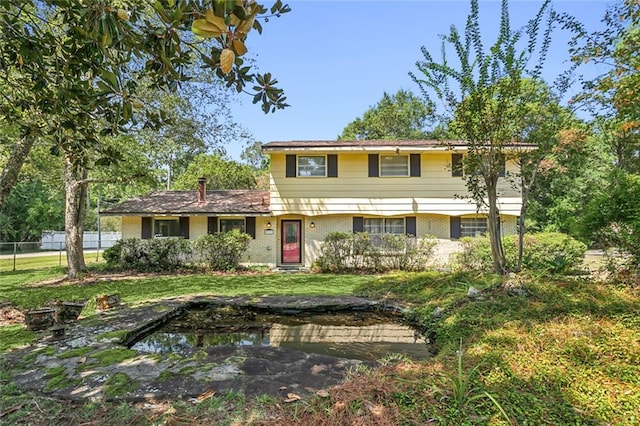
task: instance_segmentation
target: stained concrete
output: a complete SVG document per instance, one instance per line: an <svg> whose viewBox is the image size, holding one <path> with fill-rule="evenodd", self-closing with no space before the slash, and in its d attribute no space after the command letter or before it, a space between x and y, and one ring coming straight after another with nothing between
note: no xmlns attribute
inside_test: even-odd
<svg viewBox="0 0 640 426"><path fill-rule="evenodd" d="M143 326L161 323L190 306L213 305L249 307L293 314L303 311L325 312L345 309L364 310L384 310L402 314L403 308L386 303L353 297L241 297L233 298L211 297L192 297L171 299L133 308L123 306L82 319L68 326L65 337L54 341L47 332L42 332L38 341L31 346L10 352L7 357L10 377L19 388L75 400L141 400L196 397L210 390L220 393L238 391L250 396L266 394L275 395L291 392L304 395L335 385L343 379L347 371L362 365L363 361L338 358L276 347L218 347L198 348L178 354L161 355L126 351L124 344L132 342ZM118 362L99 362L105 353L118 357ZM121 378L127 375L123 387L116 387L113 382L116 377Z"/></svg>

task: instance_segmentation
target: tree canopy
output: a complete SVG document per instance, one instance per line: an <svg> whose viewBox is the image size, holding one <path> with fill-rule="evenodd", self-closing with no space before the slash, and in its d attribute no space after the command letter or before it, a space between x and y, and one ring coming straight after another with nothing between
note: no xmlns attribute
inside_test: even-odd
<svg viewBox="0 0 640 426"><path fill-rule="evenodd" d="M418 74L409 74L419 86L428 104L434 108L439 100L445 110L436 112L442 121L448 124L451 130L467 142L464 179L471 197L479 208L485 208L488 216L488 227L495 270L499 273L507 273L501 239L498 200L498 178L502 173L505 150L522 140L522 136L533 123L528 117L528 109L523 107L530 98L530 82L541 81L541 74L551 41L551 31L556 19L550 8L550 1L545 1L535 16L521 30L513 30L511 25L508 0L502 0L499 33L496 40L487 50L482 40L479 21L479 5L477 0L471 0L471 9L463 34L453 25L449 34L443 36L441 51L442 57L438 62L426 47L422 48L423 60L417 62ZM450 50L453 50L456 62L449 57Z"/></svg>
<svg viewBox="0 0 640 426"><path fill-rule="evenodd" d="M289 12L289 7L277 1L269 11L259 3L246 0L232 2L219 0L201 4L185 0L148 2L141 0L128 0L116 6L96 0L83 3L53 0L3 2L0 7L0 118L16 124L19 136L0 176L0 207L17 180L20 170L37 137L49 140L52 154L62 155L64 162L65 222L69 275L73 276L85 268L82 253L82 223L85 216L89 166L107 164L122 158L112 145L102 143L104 137L126 132L135 126L158 128L167 120L166 114L151 104L145 104L139 95L141 81L150 81L152 86L174 91L181 82L189 80L195 66L202 66L239 92L248 92L265 112L287 107L286 98L270 73L258 74L241 58L247 51L246 41L250 30L263 31L259 20Z"/></svg>
<svg viewBox="0 0 640 426"><path fill-rule="evenodd" d="M431 136L427 131L431 110L424 102L409 91L400 90L391 96L385 92L382 98L376 105L371 107L363 114L362 118L357 118L346 126L338 137L339 140L380 140L427 139Z"/></svg>

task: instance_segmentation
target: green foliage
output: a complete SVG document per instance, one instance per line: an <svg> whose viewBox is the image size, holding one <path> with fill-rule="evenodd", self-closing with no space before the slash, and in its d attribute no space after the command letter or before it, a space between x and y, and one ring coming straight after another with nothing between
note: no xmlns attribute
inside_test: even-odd
<svg viewBox="0 0 640 426"><path fill-rule="evenodd" d="M230 232L210 234L199 237L194 243L194 250L200 255L200 260L207 264L207 266L216 271L231 271L239 268L242 255L246 252L252 239L250 235L235 231Z"/></svg>
<svg viewBox="0 0 640 426"><path fill-rule="evenodd" d="M334 272L334 273L399 270L409 271L422 270L426 269L428 261L432 258L436 241L430 236L426 236L420 239L405 235L384 235L379 244L376 244L368 233L355 233L331 232L325 238L320 255L316 260L315 264L321 272Z"/></svg>
<svg viewBox="0 0 640 426"><path fill-rule="evenodd" d="M599 68L595 78L584 83L583 92L577 95L573 101L587 105L602 121L597 125L607 137L606 142L610 152L615 158L616 166L628 172L636 173L640 171L640 160L636 154L640 146L640 137L638 133L640 126L640 115L635 94L640 91L640 78L638 74L640 63L637 53L640 42L640 5L637 1L619 0L610 4L602 20L602 30L591 31L575 18L567 14L561 15L561 23L573 33L570 52L572 61L577 64L596 64Z"/></svg>
<svg viewBox="0 0 640 426"><path fill-rule="evenodd" d="M587 205L586 212L582 222L582 234L604 246L617 248L630 256L625 267L636 274L640 273L640 176L619 171L613 173L609 179L611 183L605 192L596 197Z"/></svg>
<svg viewBox="0 0 640 426"><path fill-rule="evenodd" d="M201 154L195 157L193 161L188 165L185 172L176 179L174 189L191 190L198 187L198 180L201 176L206 178L207 189L216 190L243 189L256 189L256 178L253 170L249 166L241 164L235 161L225 159L218 155Z"/></svg>
<svg viewBox="0 0 640 426"><path fill-rule="evenodd" d="M0 241L16 242L29 241L39 241L44 230L55 230L62 229L64 221L63 216L64 204L59 194L52 191L38 180L21 181L16 184L10 195L1 206L0 215Z"/></svg>
<svg viewBox="0 0 640 426"><path fill-rule="evenodd" d="M171 271L183 267L190 257L191 253L191 249L189 241L181 238L159 238L144 240L134 238L121 240L104 251L103 256L109 267L119 269L145 271Z"/></svg>
<svg viewBox="0 0 640 426"><path fill-rule="evenodd" d="M452 131L466 141L467 147L465 166L469 171L464 177L469 196L479 207L486 207L488 215L488 226L494 270L502 274L506 272L504 253L501 243L498 202L498 179L501 173L504 156L514 144L519 142L546 120L532 120L529 113L539 109L527 107L531 100L532 86L536 87L541 80L541 73L551 42L551 34L556 19L549 6L550 0L544 2L534 17L528 21L524 29L516 30L511 29L508 0L502 0L499 31L496 41L486 50L481 36L478 0L471 0L471 9L463 34L453 25L448 35L442 36L441 61L436 61L426 47L422 48L424 59L416 64L420 75L410 74L412 78L419 86L429 105L435 106L438 100L444 104L444 111L439 112L441 122L447 123ZM522 48L523 39L527 47ZM537 61L532 67L528 64Z"/></svg>
<svg viewBox="0 0 640 426"><path fill-rule="evenodd" d="M365 112L362 118L357 118L345 127L338 139L343 140L378 140L429 139L430 135L426 130L431 112L430 108L412 93L404 90L399 90L396 94L390 95L385 92L381 100L374 106Z"/></svg>
<svg viewBox="0 0 640 426"><path fill-rule="evenodd" d="M526 234L524 239L523 268L532 271L547 271L553 273L565 273L580 266L583 262L586 249L586 245L564 234L558 233L541 233L537 234ZM462 238L462 251L457 258L462 267L475 270L488 271L492 270L492 259L489 238L477 237L475 238ZM502 238L505 252L506 265L509 270L515 270L517 259L517 236L511 235Z"/></svg>

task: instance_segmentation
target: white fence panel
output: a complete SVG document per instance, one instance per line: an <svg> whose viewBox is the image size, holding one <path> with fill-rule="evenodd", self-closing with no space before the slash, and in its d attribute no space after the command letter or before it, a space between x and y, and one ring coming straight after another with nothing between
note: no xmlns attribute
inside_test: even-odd
<svg viewBox="0 0 640 426"><path fill-rule="evenodd" d="M97 231L90 232L88 231L83 234L83 249L97 249L99 240L100 239L100 248L107 248L112 246L123 237L120 232L101 232L100 238ZM64 231L43 231L41 241L40 250L57 250L65 248L65 235Z"/></svg>

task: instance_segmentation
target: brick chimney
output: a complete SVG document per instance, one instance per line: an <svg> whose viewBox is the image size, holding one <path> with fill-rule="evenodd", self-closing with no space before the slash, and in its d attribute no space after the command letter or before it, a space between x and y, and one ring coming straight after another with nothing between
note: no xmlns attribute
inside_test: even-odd
<svg viewBox="0 0 640 426"><path fill-rule="evenodd" d="M198 203L202 203L206 201L206 178L202 177L198 179Z"/></svg>

